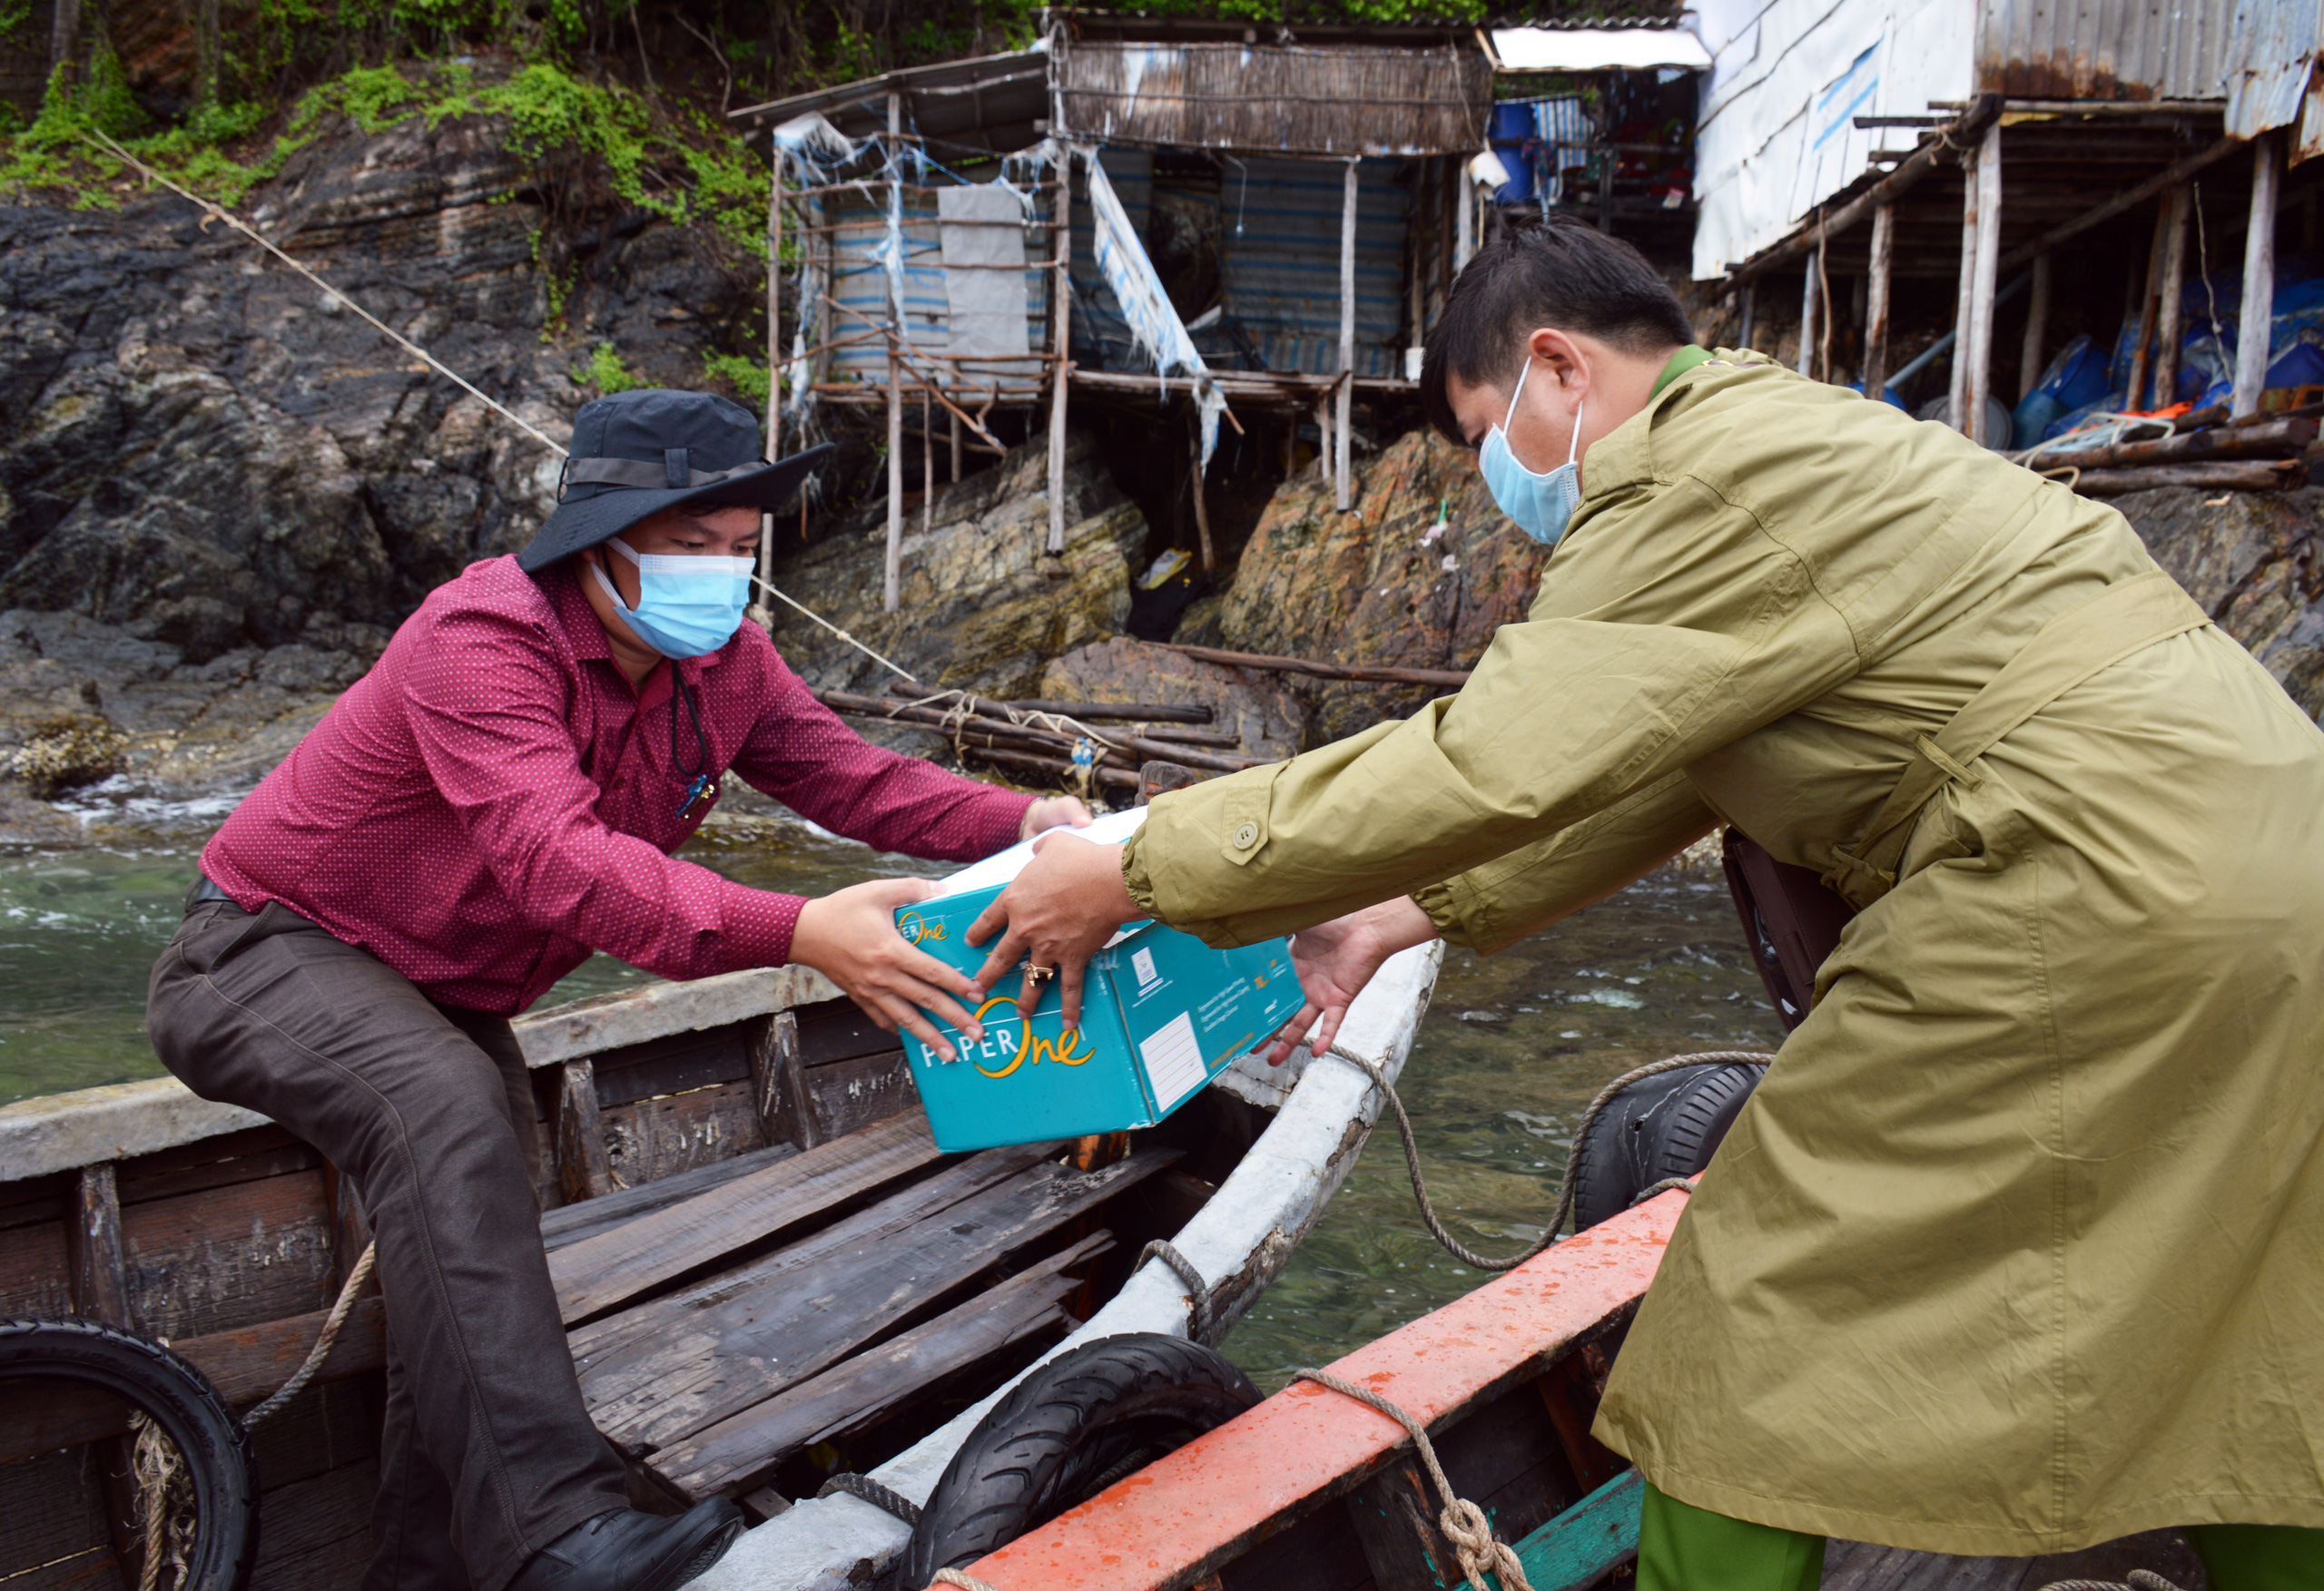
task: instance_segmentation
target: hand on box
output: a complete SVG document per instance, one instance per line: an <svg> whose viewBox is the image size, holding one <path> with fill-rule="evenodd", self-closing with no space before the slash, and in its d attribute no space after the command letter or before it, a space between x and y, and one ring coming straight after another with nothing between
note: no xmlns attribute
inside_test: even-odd
<svg viewBox="0 0 2324 1591"><path fill-rule="evenodd" d="M996 986L1021 958L1030 958L1020 996L1020 1010L1032 1012L1045 979L1054 972L1060 984L1062 1026L1068 1030L1078 1028L1086 962L1127 922L1140 917L1121 877L1121 845L1098 843L1069 834L1053 833L1035 842L1035 857L970 928L965 942L976 947L998 931L1005 930L976 977L980 993Z"/></svg>
<svg viewBox="0 0 2324 1591"><path fill-rule="evenodd" d="M1020 823L1019 840L1028 840L1049 829L1060 827L1088 827L1094 819L1080 798L1066 795L1038 800L1029 806Z"/></svg>
<svg viewBox="0 0 2324 1591"><path fill-rule="evenodd" d="M1306 1001L1301 1011L1276 1032L1268 1053L1269 1065L1281 1066L1315 1026L1310 1053L1328 1051L1352 1002L1392 955L1437 938L1436 928L1426 913L1408 898L1399 898L1300 931L1291 940L1292 959Z"/></svg>
<svg viewBox="0 0 2324 1591"><path fill-rule="evenodd" d="M793 929L791 960L814 967L840 987L877 1025L892 1033L901 1025L949 1063L956 1054L925 1014L930 1011L973 1041L982 1039L982 1027L953 997L976 1004L982 993L967 976L914 948L898 932L894 911L934 895L937 886L923 879L876 879L807 901Z"/></svg>

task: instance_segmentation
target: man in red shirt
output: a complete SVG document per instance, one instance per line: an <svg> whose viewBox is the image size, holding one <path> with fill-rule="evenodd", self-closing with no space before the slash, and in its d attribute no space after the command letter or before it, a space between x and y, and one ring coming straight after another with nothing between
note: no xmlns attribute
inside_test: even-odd
<svg viewBox="0 0 2324 1591"><path fill-rule="evenodd" d="M187 917L152 976L148 1028L161 1059L198 1095L261 1111L308 1140L360 1186L389 1319L389 1392L369 1590L669 1591L711 1566L742 1526L724 1498L669 1519L626 1508L622 1464L591 1423L577 1389L539 1235L532 1097L508 1020L597 949L674 979L799 961L826 974L877 1020L945 1048L927 1009L974 1034L970 980L905 943L891 913L931 891L921 879L880 879L812 900L747 889L671 855L703 821L729 771L824 827L886 850L965 862L1088 812L1071 797L1036 801L866 744L814 700L743 612L762 514L791 498L817 454L766 464L748 411L705 394L623 392L581 409L556 511L520 555L481 561L429 595L369 673L236 810L206 848Z"/></svg>

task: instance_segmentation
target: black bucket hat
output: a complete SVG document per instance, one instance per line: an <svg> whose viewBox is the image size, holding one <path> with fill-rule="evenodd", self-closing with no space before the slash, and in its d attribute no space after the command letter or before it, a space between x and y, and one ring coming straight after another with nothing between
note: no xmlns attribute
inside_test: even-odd
<svg viewBox="0 0 2324 1591"><path fill-rule="evenodd" d="M557 508L517 557L521 569L535 574L563 557L603 542L661 510L693 502L778 509L793 499L804 478L832 449L828 443L772 464L763 457L756 417L739 405L711 394L668 389L638 389L611 395L586 404L576 416L570 452L560 476Z"/></svg>

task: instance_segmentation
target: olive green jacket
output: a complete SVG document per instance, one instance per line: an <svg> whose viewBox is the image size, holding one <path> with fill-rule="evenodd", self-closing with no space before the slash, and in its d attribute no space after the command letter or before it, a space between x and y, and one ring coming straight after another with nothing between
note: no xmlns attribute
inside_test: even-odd
<svg viewBox="0 0 2324 1591"><path fill-rule="evenodd" d="M2311 1429L2324 1397L2324 738L2254 662L2198 614L2167 640L2132 639L1946 780L1908 828L1894 885L1855 920L1819 980L1819 998L1712 1164L1616 1367L1600 1429L1670 1496L1769 1525L1956 1553L2037 1554L2162 1525L2236 1520L2324 1526L2324 1477ZM1626 884L1725 819L1789 862L1837 871L1916 755L2052 620L2155 568L2122 516L1924 422L1740 354L1688 370L1585 455L1582 502L1527 622L1504 627L1460 694L1317 752L1162 796L1125 854L1124 875L1141 907L1215 943L1247 942L1411 892L1450 938L1489 952Z"/></svg>

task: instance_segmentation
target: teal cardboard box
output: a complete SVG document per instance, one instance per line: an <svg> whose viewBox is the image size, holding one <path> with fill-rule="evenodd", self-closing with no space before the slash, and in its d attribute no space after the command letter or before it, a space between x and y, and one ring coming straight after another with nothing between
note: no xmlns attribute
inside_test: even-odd
<svg viewBox="0 0 2324 1591"><path fill-rule="evenodd" d="M1219 1072L1298 1012L1304 1000L1284 938L1223 951L1156 923L1130 924L1088 963L1080 1029L1063 1030L1057 984L1046 984L1029 1019L1017 1008L1022 967L1008 975L977 1011L986 1036L971 1044L948 1025L938 1025L960 1056L948 1064L907 1033L905 1049L939 1148L952 1152L1149 1126L1170 1115ZM990 950L967 945L968 928L1006 885L1005 879L904 908L897 913L900 931L937 959L974 973ZM1006 853L970 871L987 873Z"/></svg>

